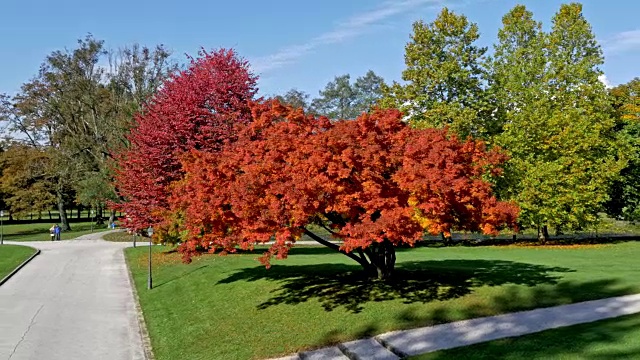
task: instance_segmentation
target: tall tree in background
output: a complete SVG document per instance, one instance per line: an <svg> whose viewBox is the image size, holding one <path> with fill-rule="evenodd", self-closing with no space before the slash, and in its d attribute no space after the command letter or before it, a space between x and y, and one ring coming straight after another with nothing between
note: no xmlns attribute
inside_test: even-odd
<svg viewBox="0 0 640 360"><path fill-rule="evenodd" d="M338 76L326 85L325 89L320 91L319 97L313 100L311 104L312 112L326 116L331 119L354 119L362 113L370 110L378 101L382 95L382 87L384 83L383 79L375 74L371 69L364 76L360 77L352 84L350 80L351 78L349 74Z"/></svg>
<svg viewBox="0 0 640 360"><path fill-rule="evenodd" d="M288 91L283 95L278 95L273 98L277 99L281 103L291 106L295 108L299 108L303 109L307 113L312 113L313 111L311 107L310 96L309 94L303 91L293 88Z"/></svg>
<svg viewBox="0 0 640 360"><path fill-rule="evenodd" d="M558 231L583 229L598 222L598 212L602 211L610 182L615 179L625 162L618 139L613 131L615 124L611 116L606 90L597 78L601 73L599 67L603 62L602 53L579 4L562 5L553 18L552 31L545 37L543 55L538 50L542 37L537 24L522 6L517 7L505 16L496 52L497 81L506 87L501 99L503 108L507 110L507 120L503 133L495 140L506 149L511 157L507 168L512 172L511 193L522 209L521 220L525 226L541 226L541 239L548 238L548 227L553 227ZM523 89L516 75L506 75L500 68L512 65L527 72L529 83L524 83L530 89ZM529 58L529 63L518 65L517 57ZM541 74L541 55L547 59Z"/></svg>
<svg viewBox="0 0 640 360"><path fill-rule="evenodd" d="M546 36L542 29L542 24L533 19L533 14L522 5L518 5L502 17L503 26L498 33L498 43L494 45L494 53L492 58L487 61L489 77L490 92L497 100L496 114L499 118L495 124L499 130L493 133L500 133L505 125L527 121L535 121L541 117L547 117L546 113L537 114L536 111L543 109L547 97L540 95L545 94L544 79L547 63L545 50L546 46Z"/></svg>
<svg viewBox="0 0 640 360"><path fill-rule="evenodd" d="M50 160L48 180L55 183L57 202L63 228L68 231L69 225L66 219L65 204L72 203L75 193L100 193L110 188L109 159L111 150L126 145L123 140L130 127L133 112L137 111L144 100L170 71L167 61L169 53L161 47L151 50L145 47L133 46L122 51L122 55L110 71L99 63L106 63L108 55L103 42L89 36L78 41L78 46L73 50L55 51L46 58L35 78L23 85L20 92L14 98L2 97L2 116L9 122L9 131L16 135L15 140L47 152ZM96 173L108 183L98 185ZM104 203L98 206L99 220ZM99 186L101 189L89 189L85 186Z"/></svg>
<svg viewBox="0 0 640 360"><path fill-rule="evenodd" d="M129 216L128 226L139 230L158 223L166 210L170 184L184 176L179 158L186 152L193 149L211 152L217 152L223 143L233 139L233 127L235 123L248 121L251 117L248 101L254 98L257 91L256 84L257 77L250 72L248 62L238 56L233 50L221 49L212 52L201 51L198 58L192 59L188 68L175 74L165 81L159 90L135 117L135 125L127 139L131 146L116 153L116 181L119 195L125 199L120 208Z"/></svg>
<svg viewBox="0 0 640 360"><path fill-rule="evenodd" d="M607 204L607 210L610 215L629 221L640 221L640 78L636 78L626 84L622 84L610 90L614 111L614 116L618 123L617 127L619 136L629 145L629 164L621 171L621 176L611 187L609 200Z"/></svg>
<svg viewBox="0 0 640 360"><path fill-rule="evenodd" d="M11 143L0 154L0 193L5 194L4 201L14 215L21 216L31 212L36 212L48 210L56 203L55 181L51 181L51 162L50 154L43 148L30 146L29 144Z"/></svg>
<svg viewBox="0 0 640 360"><path fill-rule="evenodd" d="M465 15L458 15L444 7L434 22L428 24L421 21L414 22L411 40L405 47L405 60L406 68L402 73L402 79L407 82L405 86L395 82L384 90L384 97L380 104L384 107L398 108L405 113L412 124L421 128L450 126L453 131L464 137L468 135L481 136L486 132L482 115L487 112L483 90L483 82L486 76L481 62L487 49L474 45L480 36L477 25L469 22Z"/></svg>

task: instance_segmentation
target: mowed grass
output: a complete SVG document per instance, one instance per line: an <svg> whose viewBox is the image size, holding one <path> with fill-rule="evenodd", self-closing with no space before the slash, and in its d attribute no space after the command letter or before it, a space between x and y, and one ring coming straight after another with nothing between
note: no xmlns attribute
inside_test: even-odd
<svg viewBox="0 0 640 360"><path fill-rule="evenodd" d="M24 246L4 244L5 245L0 245L0 280L6 276L24 261L36 252L37 250L33 248Z"/></svg>
<svg viewBox="0 0 640 360"><path fill-rule="evenodd" d="M268 271L255 260L262 252L224 256L211 255L195 258L192 264L182 264L178 253L167 253L167 247L153 246L154 290L146 290L148 247L130 248L125 252L136 284L156 359L256 359L274 357L394 330L430 325L459 320L640 292L637 260L640 256L640 243L629 242L611 245L527 248L513 247L464 247L401 249L398 253L397 282L390 284L360 278L360 267L347 258L324 248L308 247L294 248L287 260L275 261Z"/></svg>
<svg viewBox="0 0 640 360"><path fill-rule="evenodd" d="M490 360L498 359L513 360L529 359L538 360L571 360L594 359L640 359L640 315L629 315L623 317L551 330L520 337L503 339L475 345L426 354L410 358L414 360L432 360L465 359Z"/></svg>
<svg viewBox="0 0 640 360"><path fill-rule="evenodd" d="M4 225L3 228L5 241L47 241L51 240L49 229L55 222L50 223L43 223L21 224ZM75 238L79 236L91 233L91 222L79 222L70 224L72 231L61 232L61 239L66 240ZM93 225L93 232L96 232L108 230L107 225Z"/></svg>
<svg viewBox="0 0 640 360"><path fill-rule="evenodd" d="M104 235L103 238L105 241L118 242L133 242L133 235L128 233L125 231L116 231L118 232L114 232L107 234ZM136 236L136 241L147 241L148 243L149 238L144 238L140 236Z"/></svg>

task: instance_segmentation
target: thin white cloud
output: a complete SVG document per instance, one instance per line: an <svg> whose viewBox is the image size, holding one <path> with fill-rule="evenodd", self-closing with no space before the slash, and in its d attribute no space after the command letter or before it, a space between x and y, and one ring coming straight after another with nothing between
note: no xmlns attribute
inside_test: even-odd
<svg viewBox="0 0 640 360"><path fill-rule="evenodd" d="M605 88L609 89L613 87L613 85L610 81L605 74L601 74L603 75L598 76L598 80L603 84L604 84Z"/></svg>
<svg viewBox="0 0 640 360"><path fill-rule="evenodd" d="M621 32L604 41L603 44L604 51L610 54L615 53L619 53L633 50L640 49L640 29L634 30Z"/></svg>
<svg viewBox="0 0 640 360"><path fill-rule="evenodd" d="M444 2L443 0L405 0L397 1L390 0L381 4L378 8L362 13L353 16L338 24L331 30L321 34L311 39L307 43L289 46L281 49L273 54L257 58L252 61L252 66L255 72L266 72L294 62L298 59L311 52L320 46L340 43L361 35L371 27L377 25L386 20L394 16L416 10L427 5L440 4Z"/></svg>

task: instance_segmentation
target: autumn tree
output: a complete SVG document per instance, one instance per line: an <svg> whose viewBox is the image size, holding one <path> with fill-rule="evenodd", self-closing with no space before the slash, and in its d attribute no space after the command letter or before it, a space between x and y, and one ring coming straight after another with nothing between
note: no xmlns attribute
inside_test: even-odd
<svg viewBox="0 0 640 360"><path fill-rule="evenodd" d="M502 107L507 113L507 120L502 133L496 138L496 142L505 148L511 157L506 167L510 185L510 197L520 205L522 212L520 218L524 226L541 228L540 238L547 239L549 226L558 232L583 229L595 224L606 200L609 184L615 179L626 160L614 131L615 123L612 118L606 90L597 77L602 74L599 67L603 62L602 52L578 3L562 5L555 15L550 33L542 34L538 23L532 20L531 14L522 6L518 6L503 18L504 28L500 30L495 62L497 84L506 88L500 91Z"/></svg>
<svg viewBox="0 0 640 360"><path fill-rule="evenodd" d="M116 183L119 195L125 199L120 209L130 218L128 226L138 230L159 222L159 214L167 208L167 198L170 194L169 185L184 175L179 159L182 154L192 149L198 149L205 152L217 152L224 142L233 138L233 125L238 122L247 122L251 117L247 101L253 98L256 93L256 77L250 72L248 63L232 50L221 49L211 52L201 51L198 58L193 58L187 68L171 76L135 118L135 124L128 137L129 147L115 154L116 162Z"/></svg>
<svg viewBox="0 0 640 360"><path fill-rule="evenodd" d="M13 214L20 216L25 215L33 211L37 212L50 209L56 202L55 182L52 182L50 169L52 161L46 149L34 147L27 144L13 142L0 153L0 193L5 194L4 201Z"/></svg>
<svg viewBox="0 0 640 360"><path fill-rule="evenodd" d="M311 112L326 116L331 119L353 119L358 116L363 112L369 111L379 100L382 96L382 87L385 81L370 69L364 76L358 77L352 84L350 75L348 74L337 76L325 86L325 88L319 92L319 97L315 98L311 103Z"/></svg>
<svg viewBox="0 0 640 360"><path fill-rule="evenodd" d="M480 35L478 27L475 23L471 23L464 15L459 15L445 7L432 23L418 21L413 24L413 33L405 48L405 60L406 68L402 73L402 78L407 84L394 83L384 87L384 96L380 105L390 108L400 108L414 126L425 128L429 127L440 128L447 126L464 138L469 135L480 136L486 134L488 125L483 124L490 118L491 109L486 109L486 101L483 86L486 76L482 63L487 49L476 44Z"/></svg>
<svg viewBox="0 0 640 360"><path fill-rule="evenodd" d="M629 163L621 172L620 177L612 185L609 192L609 199L606 204L607 211L610 215L630 221L640 221L640 78L636 78L628 83L620 85L610 90L610 94L614 112L614 117L617 121L617 130L621 140L628 145Z"/></svg>
<svg viewBox="0 0 640 360"><path fill-rule="evenodd" d="M318 118L275 102L252 104L252 122L238 126L236 141L228 144L218 153L194 150L184 156L185 179L176 183L172 192L169 224L174 224L175 215L183 220L179 228L164 228L178 235L187 234L180 248L187 258L203 250L231 252L274 240L273 244L261 260L267 264L272 255L282 259L301 236L305 235L350 257L379 278L386 279L392 275L396 258L395 247L404 244L413 245L421 239L425 230L431 233L449 233L454 230L482 231L494 235L502 226L514 224L518 209L512 204L498 201L491 194L491 185L483 178L499 174L504 155L495 151L487 151L483 143L470 140L462 143L444 130L411 128L401 121L401 113L396 110L382 110L358 116L354 121L331 122L325 117ZM312 231L311 223L324 228L335 238L343 241L342 245L333 244Z"/></svg>

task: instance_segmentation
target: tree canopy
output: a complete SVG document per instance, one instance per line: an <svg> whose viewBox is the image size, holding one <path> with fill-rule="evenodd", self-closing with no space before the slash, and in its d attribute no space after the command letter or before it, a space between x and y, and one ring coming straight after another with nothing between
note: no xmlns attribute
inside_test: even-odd
<svg viewBox="0 0 640 360"><path fill-rule="evenodd" d="M233 50L220 49L212 52L201 51L198 58L193 58L188 68L171 76L154 96L135 117L133 127L127 139L131 146L115 154L117 162L116 181L119 195L126 200L120 207L128 215L127 225L138 230L159 222L159 213L166 209L170 183L182 178L183 172L180 162L180 155L192 149L215 152L227 141L233 138L234 124L248 121L251 116L247 101L252 99L257 91L256 78L249 70L248 63L237 55Z"/></svg>
<svg viewBox="0 0 640 360"><path fill-rule="evenodd" d="M497 201L491 193L491 184L482 177L499 174L504 155L497 151L486 151L483 142L470 140L462 142L442 129L411 129L401 121L401 113L396 110L376 111L358 116L354 121L331 122L325 117L318 118L275 102L256 103L251 106L252 122L237 125L237 138L217 153L193 149L183 160L185 178L176 184L171 199L172 211L182 219L182 225L165 231L188 234L180 250L188 257L203 249L233 252L237 246L246 250L255 244L276 241L262 259L266 264L271 256L285 257L289 248L304 234L330 247L338 248L312 232L308 226L314 224L324 227L336 238L345 241L338 249L383 278L390 276L395 258L394 247L403 244L414 245L426 231L434 233L468 230L494 234L504 226L514 226L518 208L514 204ZM175 224L175 216L169 216L168 225Z"/></svg>

